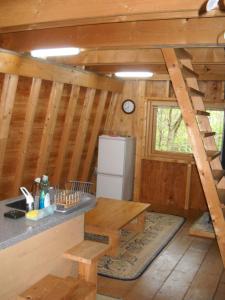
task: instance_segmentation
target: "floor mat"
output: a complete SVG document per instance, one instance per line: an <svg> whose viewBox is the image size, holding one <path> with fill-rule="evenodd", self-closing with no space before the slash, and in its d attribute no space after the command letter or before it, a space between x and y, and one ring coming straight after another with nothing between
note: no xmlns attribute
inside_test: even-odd
<svg viewBox="0 0 225 300"><path fill-rule="evenodd" d="M148 266L172 238L184 222L184 218L176 216L151 212L146 214L145 223L145 229L143 233L136 233L131 231L123 230L121 232L121 237L119 253L117 257L104 256L99 260L98 269L98 274L108 277L123 280L133 280L139 277L145 270ZM91 239L96 239L105 242L105 237L98 236L98 237L91 235ZM90 238L90 234L88 234L88 238Z"/></svg>

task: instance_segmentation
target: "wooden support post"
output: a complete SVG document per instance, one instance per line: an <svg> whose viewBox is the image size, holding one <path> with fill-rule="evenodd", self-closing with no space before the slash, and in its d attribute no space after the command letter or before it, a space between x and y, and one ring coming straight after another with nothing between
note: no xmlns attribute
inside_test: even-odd
<svg viewBox="0 0 225 300"><path fill-rule="evenodd" d="M76 109L80 90L80 87L78 86L73 85L72 88L70 96L69 103L67 108L65 120L64 125L62 132L62 136L60 142L58 153L56 166L52 180L53 184L57 185L60 181L60 177L63 169L63 165L66 153L66 151L68 143L71 130Z"/></svg>
<svg viewBox="0 0 225 300"><path fill-rule="evenodd" d="M89 264L79 262L78 270L79 276L81 279L87 282L91 283L95 285L95 289L93 289L92 293L88 295L88 297L84 299L89 300L96 300L97 288L97 261L96 261Z"/></svg>
<svg viewBox="0 0 225 300"><path fill-rule="evenodd" d="M41 85L42 80L38 78L33 78L30 94L27 105L25 118L23 132L21 140L21 144L18 153L18 163L16 167L14 184L13 185L12 189L13 191L13 195L17 196L20 185L21 185L25 162L26 156L27 156L28 146L30 138L32 131L34 119L38 102Z"/></svg>
<svg viewBox="0 0 225 300"><path fill-rule="evenodd" d="M135 167L135 171L134 190L134 201L140 201L141 181L141 163L143 148L143 134L145 110L145 94L146 82L142 81L140 81L139 86L139 92L138 90L139 99L137 108L136 129L136 150Z"/></svg>
<svg viewBox="0 0 225 300"><path fill-rule="evenodd" d="M188 210L190 205L190 192L191 182L192 166L190 162L188 165L187 163L187 178L186 182L185 197L185 210Z"/></svg>
<svg viewBox="0 0 225 300"><path fill-rule="evenodd" d="M63 87L63 83L53 82L53 84L49 101L45 120L41 143L37 165L36 172L36 177L40 177L43 173L47 171L47 166L48 160L50 153L53 136L58 112L59 105L62 93Z"/></svg>
<svg viewBox="0 0 225 300"><path fill-rule="evenodd" d="M107 117L106 120L104 128L104 131L106 134L111 132L113 127L113 122L117 105L118 104L121 97L121 94L117 93L114 93L112 96L108 109Z"/></svg>
<svg viewBox="0 0 225 300"><path fill-rule="evenodd" d="M102 119L103 115L108 92L106 91L102 91L100 97L95 118L94 124L93 126L91 135L88 146L88 151L85 160L81 177L82 180L87 181L89 177L89 174L91 165L93 158L94 152L96 145L97 140L100 129Z"/></svg>
<svg viewBox="0 0 225 300"><path fill-rule="evenodd" d="M4 80L2 92L1 96L0 109L0 177L2 176L2 172L5 155L7 143L10 127L10 123L12 115L13 108L16 94L16 90L18 81L18 76L16 75L10 75L6 74Z"/></svg>
<svg viewBox="0 0 225 300"><path fill-rule="evenodd" d="M95 95L95 89L91 89L89 87L86 92L83 108L80 120L76 138L72 157L69 171L68 176L68 180L72 180L77 179L82 153L84 146L85 141L87 132L93 104Z"/></svg>

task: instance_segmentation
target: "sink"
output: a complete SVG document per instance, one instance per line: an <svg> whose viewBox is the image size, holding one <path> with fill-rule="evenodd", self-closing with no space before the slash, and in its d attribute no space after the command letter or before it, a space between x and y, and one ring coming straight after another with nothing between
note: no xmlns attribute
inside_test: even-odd
<svg viewBox="0 0 225 300"><path fill-rule="evenodd" d="M26 199L22 199L20 200L19 200L6 204L6 206L20 210L26 211Z"/></svg>

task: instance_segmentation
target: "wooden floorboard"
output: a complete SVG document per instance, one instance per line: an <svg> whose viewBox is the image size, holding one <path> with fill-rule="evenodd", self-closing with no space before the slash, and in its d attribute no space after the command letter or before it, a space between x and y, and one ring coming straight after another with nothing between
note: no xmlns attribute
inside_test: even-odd
<svg viewBox="0 0 225 300"><path fill-rule="evenodd" d="M219 282L222 275L223 269L222 261L219 252L217 244L213 243L210 248L206 256L195 277L184 299L189 300L193 299L196 300L209 300L213 299ZM224 297L225 299L225 294Z"/></svg>
<svg viewBox="0 0 225 300"><path fill-rule="evenodd" d="M217 289L214 297L214 300L224 300L225 298L225 271L223 271L223 275L222 275Z"/></svg>
<svg viewBox="0 0 225 300"><path fill-rule="evenodd" d="M177 300L186 299L197 300L201 299L208 300L225 300L225 275L221 259L216 241L189 236L188 232L192 222L187 221L182 228L168 245L154 261L140 278L134 281L127 281L115 280L99 276L98 279L98 293L127 300Z"/></svg>

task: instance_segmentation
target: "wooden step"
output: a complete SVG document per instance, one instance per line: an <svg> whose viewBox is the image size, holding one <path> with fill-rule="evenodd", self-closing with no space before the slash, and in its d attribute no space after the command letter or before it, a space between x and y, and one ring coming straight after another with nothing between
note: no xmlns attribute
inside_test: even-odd
<svg viewBox="0 0 225 300"><path fill-rule="evenodd" d="M175 51L176 55L178 58L179 59L192 59L192 56L189 52L182 48L176 48Z"/></svg>
<svg viewBox="0 0 225 300"><path fill-rule="evenodd" d="M201 135L206 138L207 137L213 136L216 135L216 132L208 131L200 131Z"/></svg>
<svg viewBox="0 0 225 300"><path fill-rule="evenodd" d="M221 153L220 151L211 150L207 150L206 152L208 159L208 161L211 161L219 156Z"/></svg>
<svg viewBox="0 0 225 300"><path fill-rule="evenodd" d="M95 261L100 257L104 255L110 248L111 247L107 244L100 243L95 241L88 240L84 240L79 244L66 251L63 255L66 258L74 261L83 263L90 264L94 261Z"/></svg>
<svg viewBox="0 0 225 300"><path fill-rule="evenodd" d="M220 181L225 174L225 170L212 170L212 174L214 179L218 182Z"/></svg>
<svg viewBox="0 0 225 300"><path fill-rule="evenodd" d="M185 79L190 78L198 78L199 75L194 71L186 66L185 65L181 65L181 70L183 75Z"/></svg>
<svg viewBox="0 0 225 300"><path fill-rule="evenodd" d="M42 279L35 284L20 295L18 299L35 300L74 300L78 299L81 300L85 300L87 296L95 291L96 288L94 284L91 284L79 279L69 280L52 275L48 275Z"/></svg>
<svg viewBox="0 0 225 300"><path fill-rule="evenodd" d="M207 238L211 239L215 239L215 235L214 231L213 226L209 220L209 215L206 211L203 215L198 218L190 228L189 230L189 234L193 236Z"/></svg>
<svg viewBox="0 0 225 300"><path fill-rule="evenodd" d="M195 110L195 114L197 115L204 116L211 116L209 115L211 114L206 111L199 110Z"/></svg>
<svg viewBox="0 0 225 300"><path fill-rule="evenodd" d="M205 97L205 94L202 92L198 90L193 88L194 87L190 87L188 88L190 96L196 96Z"/></svg>
<svg viewBox="0 0 225 300"><path fill-rule="evenodd" d="M220 201L221 205L225 205L225 189L217 189L218 194Z"/></svg>

